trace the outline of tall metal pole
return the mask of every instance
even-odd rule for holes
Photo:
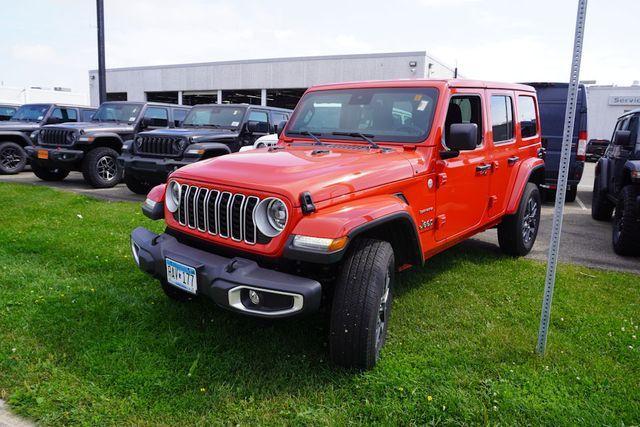
[[[572,63],[568,90],[562,146],[556,196],[546,274],[544,294],[542,304],[542,310],[536,351],[540,356],[545,353],[556,272],[565,199],[575,119],[579,80],[587,6],[587,0],[578,0],[578,5]]]
[[[97,28],[98,50],[98,74],[99,100],[100,104],[106,101],[106,81],[105,58],[104,29],[104,7],[103,0],[96,0],[97,16]]]

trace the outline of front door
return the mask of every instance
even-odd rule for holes
[[[475,150],[462,151],[457,157],[439,160],[436,200],[436,240],[440,241],[461,235],[481,224],[486,212],[488,202],[490,171],[491,165],[488,156],[487,142],[483,136],[486,123],[481,91],[470,90],[458,90],[450,100],[443,133],[442,149],[447,152],[446,142],[451,124],[459,123],[474,123],[478,124],[479,144]]]

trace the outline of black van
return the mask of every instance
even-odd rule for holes
[[[542,187],[548,193],[553,193],[556,189],[561,151],[568,91],[568,83],[551,83],[538,82],[534,83],[524,83],[536,88],[539,106],[542,131],[542,145],[545,150],[545,182]],[[581,84],[579,88],[572,146],[566,201],[571,202],[576,198],[578,185],[582,177],[584,165],[586,158],[587,138],[587,104],[586,87]]]

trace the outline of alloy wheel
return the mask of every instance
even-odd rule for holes
[[[109,181],[113,180],[117,172],[117,168],[116,164],[115,159],[109,156],[104,156],[99,158],[97,162],[97,172],[98,176],[104,180]]]
[[[388,315],[388,305],[390,290],[391,277],[391,273],[387,271],[385,282],[380,300],[376,325],[376,356],[377,358],[383,343],[385,331]]]
[[[538,204],[534,198],[530,198],[527,203],[523,220],[522,230],[523,242],[527,245],[531,242],[537,231],[538,221],[537,217],[539,208]]]
[[[21,156],[19,151],[14,147],[9,146],[3,149],[0,153],[0,164],[5,168],[10,170],[13,169],[19,165],[21,161]]]

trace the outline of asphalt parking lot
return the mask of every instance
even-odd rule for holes
[[[594,167],[595,163],[587,163],[576,201],[565,206],[560,255],[561,262],[572,263],[597,268],[631,272],[640,274],[640,258],[620,257],[614,253],[611,246],[611,223],[594,221],[590,215],[591,195]],[[85,183],[80,173],[73,172],[63,182],[49,183],[41,181],[28,170],[17,175],[0,176],[0,182],[9,182],[49,186],[110,201],[143,201],[145,197],[131,193],[123,183],[111,189],[92,189]],[[527,257],[546,262],[554,206],[547,204],[542,208],[541,226],[535,247]],[[498,251],[496,230],[489,230],[463,244],[471,247],[481,247],[485,250]]]

